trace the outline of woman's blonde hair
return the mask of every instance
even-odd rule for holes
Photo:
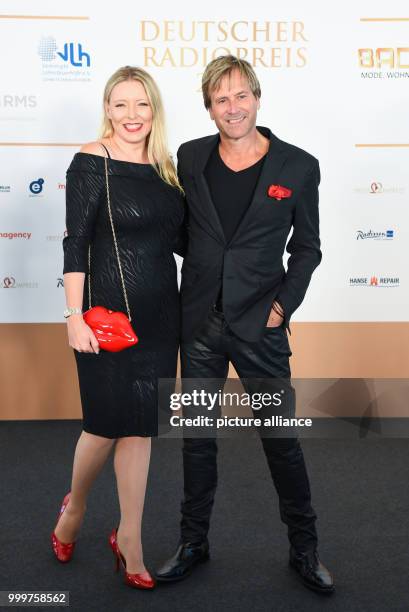
[[[159,89],[153,78],[144,70],[138,67],[129,66],[125,66],[118,69],[109,79],[105,87],[103,97],[103,118],[99,137],[104,138],[112,136],[113,132],[113,126],[106,112],[106,104],[109,104],[111,94],[114,87],[121,82],[133,80],[140,82],[144,88],[152,110],[152,126],[151,131],[147,138],[147,151],[149,162],[156,170],[162,179],[170,185],[176,187],[182,191],[174,164],[168,150],[165,123],[164,107]]]

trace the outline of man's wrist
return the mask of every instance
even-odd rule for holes
[[[272,305],[272,309],[280,316],[284,318],[285,316],[284,308],[282,306],[279,301],[275,300],[274,301]]]

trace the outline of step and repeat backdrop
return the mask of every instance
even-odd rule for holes
[[[268,127],[280,138],[309,151],[319,159],[321,168],[320,207],[323,261],[315,273],[305,301],[294,316],[294,322],[325,323],[368,323],[407,322],[409,302],[407,252],[409,237],[408,209],[409,197],[409,6],[402,0],[381,6],[365,0],[333,7],[323,0],[272,4],[259,0],[222,3],[213,0],[198,4],[184,0],[171,3],[156,0],[144,5],[126,0],[117,5],[83,0],[68,3],[2,1],[0,9],[0,51],[1,55],[0,114],[0,322],[4,324],[62,323],[64,305],[62,240],[65,232],[65,170],[82,143],[97,139],[101,116],[103,85],[118,67],[128,64],[146,68],[159,83],[166,109],[170,149],[174,155],[181,142],[215,132],[215,127],[203,105],[199,83],[206,63],[219,55],[233,53],[251,62],[260,78],[262,94],[258,123]]]

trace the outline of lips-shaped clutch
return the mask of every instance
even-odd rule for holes
[[[101,349],[111,352],[118,352],[136,344],[139,340],[134,331],[128,318],[123,312],[117,311],[113,311],[101,306],[94,306],[83,314],[83,318],[86,323],[93,331],[99,343]]]

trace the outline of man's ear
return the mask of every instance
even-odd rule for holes
[[[213,120],[214,122],[214,115],[211,109],[211,107],[209,107],[209,115],[212,121]]]
[[[257,101],[257,110],[261,109],[260,108],[260,98],[258,98]]]

